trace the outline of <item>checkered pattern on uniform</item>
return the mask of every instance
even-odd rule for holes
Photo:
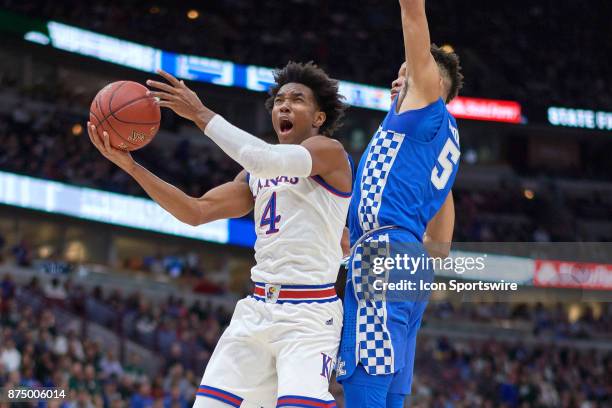
[[[382,300],[383,291],[374,289],[374,283],[377,279],[385,281],[387,280],[386,272],[377,276],[374,272],[374,262],[376,258],[387,258],[389,250],[389,238],[388,234],[382,234],[375,237],[370,237],[357,246],[352,257],[352,266],[351,268],[354,291],[358,301],[377,299]]]
[[[386,282],[388,277],[386,272],[379,275],[374,274],[372,267],[375,257],[387,257],[389,253],[389,234],[381,234],[365,241],[356,249],[352,262],[352,277],[354,289],[358,304],[357,313],[357,339],[358,358],[369,374],[389,374],[393,372],[393,351],[390,336],[386,326],[386,312],[384,299],[382,291],[376,291],[373,287],[374,281],[378,279]]]
[[[404,139],[404,134],[397,133],[389,130],[384,130],[380,127],[373,139],[368,150],[365,166],[362,173],[360,182],[361,190],[361,198],[358,209],[361,227],[366,232],[379,226],[378,221],[378,216],[383,192],[389,172],[391,168]]]
[[[359,302],[357,335],[359,344],[359,360],[370,375],[390,374],[394,372],[393,353],[392,345],[389,333],[386,327],[386,323],[385,302],[381,301],[364,300]]]

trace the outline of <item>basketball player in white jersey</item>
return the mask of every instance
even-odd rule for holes
[[[111,148],[107,133],[100,139],[91,123],[88,128],[91,140],[105,156],[131,175],[155,201],[181,221],[195,226],[219,219],[244,216],[253,210],[257,237],[255,248],[256,263],[251,274],[255,287],[253,295],[238,302],[231,322],[219,341],[207,367],[198,391],[194,407],[336,407],[328,388],[341,336],[342,307],[334,288],[342,253],[340,244],[352,190],[352,164],[342,145],[331,137],[346,109],[338,92],[338,84],[313,64],[290,63],[274,74],[276,82],[267,103],[280,144],[269,144],[235,127],[203,105],[195,93],[168,73],[159,72],[168,82],[147,81],[148,85],[158,90],[149,94],[159,99],[159,104],[192,121],[221,148],[244,168],[235,180],[213,189],[200,198],[193,198],[161,180],[134,161],[129,153]]]

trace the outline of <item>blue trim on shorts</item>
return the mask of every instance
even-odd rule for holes
[[[286,289],[319,289],[330,288],[335,286],[335,283],[327,283],[329,284],[315,285],[291,285],[277,284],[282,287],[281,288],[281,289],[285,288]],[[265,287],[266,283],[258,282],[254,282],[255,285]],[[269,284],[272,285],[277,285],[275,284]]]
[[[229,405],[236,408],[239,408],[244,399],[236,395],[215,387],[200,385],[198,388],[198,392],[196,392],[196,396],[206,397],[220,401]],[[200,392],[201,388],[205,391],[210,391],[223,395],[216,395],[204,392]],[[227,398],[228,397],[240,401],[237,403]]]
[[[335,400],[326,400],[318,399],[310,397],[306,397],[295,395],[285,395],[278,398],[277,401],[277,407],[287,407],[285,406],[294,407],[316,408],[323,404],[324,404],[326,408],[334,408],[337,406]],[[289,399],[302,400],[304,403],[298,403],[294,402],[290,403],[278,403],[281,399]],[[309,402],[315,403],[310,405]]]
[[[255,299],[255,300],[260,301],[267,303],[274,304],[282,304],[287,303],[291,304],[306,303],[328,303],[337,301],[340,299],[336,296],[328,299],[318,299],[304,300],[300,299],[290,300],[278,300],[275,302],[266,302],[265,297],[260,297],[256,295],[251,295],[249,296]]]

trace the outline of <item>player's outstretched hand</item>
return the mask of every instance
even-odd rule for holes
[[[135,162],[129,152],[115,148],[110,145],[109,136],[105,130],[102,137],[99,136],[95,126],[91,122],[87,122],[87,127],[90,140],[94,145],[102,154],[106,158],[128,173],[133,169]]]
[[[171,109],[177,114],[182,117],[197,123],[204,115],[206,124],[214,115],[209,109],[204,106],[195,92],[188,88],[182,80],[179,80],[170,74],[162,70],[156,71],[169,82],[167,83],[147,79],[146,84],[151,87],[159,90],[157,91],[149,91],[148,95],[155,97],[160,107],[166,107]]]

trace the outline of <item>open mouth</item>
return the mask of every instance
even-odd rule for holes
[[[280,118],[280,132],[284,134],[290,132],[293,127],[293,124],[290,120],[286,118],[282,118],[281,120]]]

